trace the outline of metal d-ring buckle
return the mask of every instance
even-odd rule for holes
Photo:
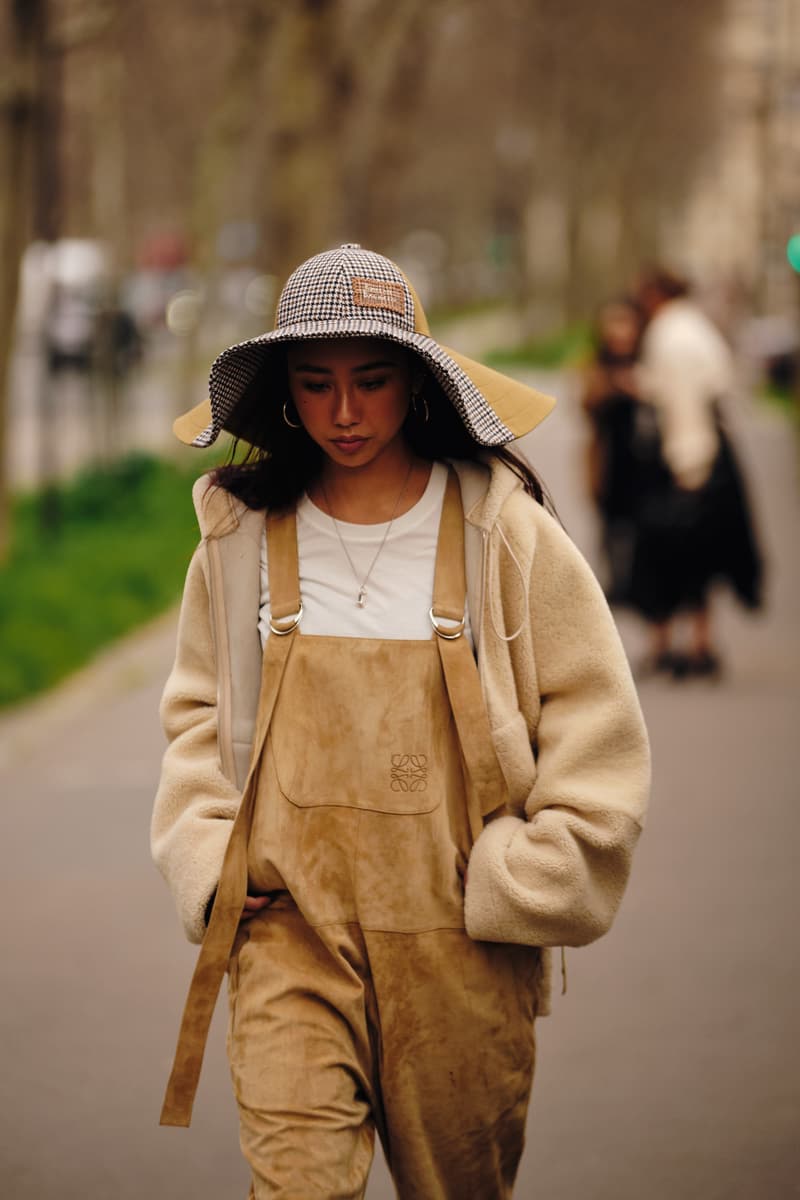
[[[285,636],[293,632],[299,625],[303,615],[303,606],[301,601],[298,612],[289,619],[291,623],[287,626],[280,627],[275,624],[270,613],[269,628],[272,633],[278,636]]]
[[[440,624],[440,619],[435,614],[432,606],[429,611],[429,617],[436,634],[440,637],[446,640],[455,640],[462,636],[465,628],[466,619],[462,618],[460,622],[451,626],[444,626]]]

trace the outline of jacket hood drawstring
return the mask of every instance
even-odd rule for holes
[[[498,639],[507,643],[514,641],[521,634],[525,624],[525,615],[516,629],[512,634],[505,634],[498,626],[491,598],[493,574],[496,569],[496,561],[499,549],[493,553],[492,533],[496,530],[512,561],[519,577],[525,601],[523,613],[529,612],[529,592],[528,583],[520,563],[504,532],[502,525],[497,521],[490,531],[483,530],[484,556],[484,565],[486,582],[482,590],[489,595],[489,616],[493,632]]]
[[[493,590],[491,586],[499,549],[494,554],[492,534],[496,530],[512,561],[518,574],[525,599],[525,613],[529,612],[529,586],[521,565],[499,521],[495,521],[490,530],[482,529],[483,555],[481,587],[481,609],[484,610],[484,596],[489,595],[488,611],[493,632],[497,638],[507,643],[514,641],[522,632],[525,622],[524,618],[516,630],[510,634],[503,633],[498,627],[491,600]],[[560,961],[562,985],[561,996],[567,995],[568,987],[568,973],[565,947],[561,945],[560,950]]]

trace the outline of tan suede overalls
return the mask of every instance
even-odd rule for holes
[[[188,1124],[208,1026],[222,975],[230,967],[229,1057],[240,1116],[242,1147],[253,1173],[252,1198],[276,1200],[357,1200],[365,1191],[377,1127],[400,1200],[498,1200],[509,1197],[522,1148],[534,1059],[533,998],[538,952],[529,948],[471,941],[463,929],[463,877],[471,846],[487,817],[505,804],[507,792],[490,736],[474,659],[463,633],[465,596],[462,506],[457,479],[451,471],[441,517],[431,618],[437,635],[426,641],[301,636],[295,514],[267,519],[272,633],[266,644],[253,762],[227,852],[209,928],[195,970],[162,1117],[164,1124]],[[275,895],[271,907],[238,925],[246,890]]]

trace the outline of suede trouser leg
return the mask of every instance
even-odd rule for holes
[[[525,1124],[534,1066],[532,978],[538,967],[537,952],[521,947],[472,942],[462,930],[450,929],[411,934],[365,932],[381,1027],[381,1082],[386,1128],[384,1147],[399,1200],[507,1200],[510,1196],[524,1144]]]
[[[375,1123],[380,1104],[373,1087],[368,1005],[357,941],[344,926],[339,944],[333,953],[289,901],[286,907],[272,908],[243,925],[231,963],[228,1050],[234,1089],[239,1108],[241,1148],[253,1174],[251,1196],[258,1200],[358,1200],[363,1197],[373,1154]]]

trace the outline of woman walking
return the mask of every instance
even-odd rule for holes
[[[600,589],[577,551],[544,507],[538,480],[503,447],[535,426],[553,406],[549,399],[442,347],[432,339],[413,287],[390,260],[348,244],[302,263],[281,293],[274,331],[224,351],[211,369],[211,400],[175,423],[178,436],[196,446],[209,446],[224,428],[253,447],[247,458],[197,482],[194,496],[203,537],[186,579],[175,664],[161,704],[168,745],[151,830],[155,858],[171,887],[189,939],[202,942],[161,1122],[188,1125],[208,1025],[221,979],[229,969],[229,1056],[245,1154],[256,1200],[350,1200],[364,1195],[377,1129],[400,1198],[509,1198],[522,1150],[534,1059],[533,1022],[548,1004],[550,947],[590,943],[609,927],[623,893],[649,785],[646,737],[627,663]]]

